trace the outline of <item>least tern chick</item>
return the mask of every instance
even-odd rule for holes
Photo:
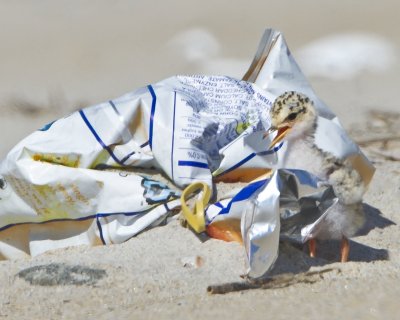
[[[310,255],[315,257],[316,249],[315,238],[324,239],[341,239],[341,262],[347,261],[349,252],[349,245],[348,238],[354,236],[364,223],[364,216],[362,208],[362,197],[366,190],[362,179],[358,172],[354,169],[348,160],[338,159],[332,154],[319,148],[315,143],[314,135],[318,127],[317,113],[311,100],[306,95],[292,91],[283,94],[275,100],[270,111],[271,127],[268,132],[278,132],[270,147],[283,140],[289,145],[284,159],[285,167],[300,168],[312,173],[318,177],[327,184],[331,185],[338,199],[338,203],[328,214],[317,234],[309,242]]]

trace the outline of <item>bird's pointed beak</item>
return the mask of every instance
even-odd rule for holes
[[[269,149],[271,149],[277,144],[283,140],[284,138],[289,132],[291,128],[292,127],[286,126],[282,127],[277,129],[273,128],[268,131],[264,136],[264,137],[270,133],[270,132],[277,131],[277,133],[275,137],[272,141],[269,147]]]

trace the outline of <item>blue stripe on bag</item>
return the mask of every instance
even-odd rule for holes
[[[188,166],[201,168],[208,169],[209,167],[207,163],[200,162],[194,161],[186,161],[180,160],[179,162],[178,160],[178,165],[181,166]]]
[[[225,208],[220,202],[219,202],[212,204],[215,206],[221,208],[220,212],[216,215],[210,220],[207,219],[207,224],[210,224],[218,215],[222,215],[227,214],[230,212],[231,208],[234,203],[246,200],[253,196],[255,192],[256,192],[267,183],[268,183],[269,179],[266,179],[262,180],[251,183],[239,191],[229,202]]]
[[[115,162],[123,166],[126,161],[134,154],[137,153],[134,151],[126,155],[123,159],[119,160],[110,147],[107,146],[102,140],[86,116],[83,110],[80,110],[79,113],[85,123],[96,139],[102,147],[104,149],[108,152]],[[147,147],[145,146],[149,145],[149,141],[147,141],[140,145],[141,148]],[[113,107],[113,109],[116,105],[110,103]]]
[[[150,85],[147,86],[147,87],[152,97],[152,104],[150,117],[149,134],[149,141],[150,149],[152,150],[153,131],[153,126],[154,118],[156,103],[156,96],[153,87]]]
[[[217,175],[216,177],[221,176],[234,170],[241,166],[245,163],[249,161],[256,156],[262,156],[269,155],[275,153],[282,148],[283,144],[283,142],[282,142],[276,147],[275,147],[272,149],[255,153],[254,152],[250,154],[246,157],[234,165],[223,172]]]
[[[99,232],[100,238],[104,246],[105,244],[106,246],[106,243],[104,239],[103,233],[100,221],[99,222],[99,217],[96,217],[96,222]]]
[[[100,137],[95,130],[87,118],[82,109],[81,111],[80,109],[79,113],[85,123],[96,139],[103,148],[104,149],[108,152],[115,162],[121,165],[123,165],[123,161],[122,163],[114,154],[110,147],[109,147],[102,141]]]
[[[227,214],[230,210],[231,207],[233,203],[238,202],[249,199],[258,189],[265,185],[265,183],[270,180],[269,179],[265,179],[263,180],[257,181],[248,185],[238,192],[232,199],[225,208],[223,208],[219,214]]]
[[[78,218],[63,218],[37,222],[26,222],[11,224],[4,226],[0,228],[0,232],[14,226],[20,225],[33,224],[43,224],[53,222],[74,221],[83,221],[91,219],[97,219],[116,215],[133,216],[143,214],[145,214],[156,208],[158,206],[153,206],[148,209],[142,211],[130,212],[123,212],[103,213],[99,213],[92,215],[87,216]]]

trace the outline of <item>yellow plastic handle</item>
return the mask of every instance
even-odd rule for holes
[[[200,233],[205,231],[205,207],[208,203],[210,199],[211,195],[211,190],[209,186],[205,183],[201,182],[196,182],[189,185],[183,192],[181,196],[181,202],[183,215],[185,219],[190,226],[196,233]],[[191,195],[201,189],[202,193],[201,198],[195,201],[193,211],[187,206],[186,202],[190,197]]]

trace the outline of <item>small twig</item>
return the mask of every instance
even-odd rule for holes
[[[375,150],[370,150],[370,152],[376,155],[381,157],[385,160],[390,161],[400,161],[400,158],[392,155],[386,154],[382,152]]]
[[[254,281],[234,282],[216,285],[211,285],[207,287],[207,292],[210,294],[224,294],[228,293],[253,289],[274,289],[287,287],[294,284],[301,283],[306,283],[311,284],[316,282],[322,279],[324,279],[323,274],[328,272],[335,271],[340,274],[340,269],[334,268],[329,268],[322,270],[302,273],[296,274],[291,273],[279,275],[272,277]]]
[[[356,143],[359,145],[363,146],[379,142],[387,143],[387,142],[395,140],[400,140],[400,135],[391,135],[393,136],[389,136],[377,137],[368,139],[360,140],[356,140]]]
[[[385,111],[371,110],[369,113],[371,117],[381,120],[385,122],[391,122],[388,120],[392,119],[396,119],[400,118],[400,113],[396,112]]]

